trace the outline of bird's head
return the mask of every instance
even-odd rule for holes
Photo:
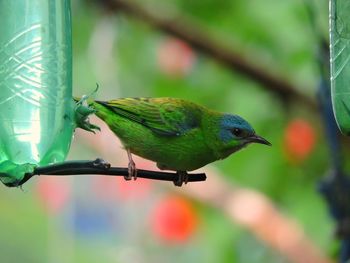
[[[218,135],[222,149],[221,153],[223,158],[224,158],[233,153],[243,148],[251,143],[258,143],[270,146],[272,144],[262,137],[256,134],[254,130],[250,124],[242,118],[236,115],[225,114],[221,117],[219,125],[220,126]]]

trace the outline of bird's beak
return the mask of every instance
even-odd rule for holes
[[[262,137],[258,135],[254,135],[249,137],[249,141],[255,143],[264,144],[270,146],[272,146],[272,144],[268,141]]]

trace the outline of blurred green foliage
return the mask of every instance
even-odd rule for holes
[[[269,139],[274,146],[270,149],[255,145],[225,160],[214,164],[234,183],[260,191],[270,197],[281,211],[298,222],[312,241],[325,252],[332,248],[332,223],[325,204],[316,190],[316,183],[329,170],[328,151],[318,114],[299,107],[297,100],[293,106],[288,106],[276,96],[268,92],[258,84],[218,64],[208,57],[196,52],[196,59],[189,73],[180,77],[169,76],[160,70],[157,56],[160,47],[167,37],[141,21],[120,14],[116,17],[93,4],[82,0],[72,0],[73,12],[74,94],[79,95],[90,93],[98,82],[101,87],[98,94],[99,99],[110,99],[115,97],[164,96],[186,98],[217,110],[239,114],[253,124],[258,133]],[[294,83],[307,95],[314,96],[320,78],[315,57],[318,41],[312,31],[303,2],[290,0],[281,1],[239,0],[234,1],[216,0],[193,1],[181,0],[170,0],[165,3],[153,0],[138,1],[155,11],[175,9],[197,23],[209,34],[218,38],[247,56],[250,61]],[[71,259],[67,256],[56,262],[127,262],[155,262],[235,262],[239,263],[278,262],[288,262],[283,257],[259,241],[250,233],[238,225],[234,225],[219,212],[202,204],[198,208],[201,222],[196,234],[188,244],[170,247],[148,238],[147,230],[136,228],[143,233],[135,234],[142,241],[128,240],[124,241],[123,232],[112,241],[99,238],[95,240],[73,237],[74,249],[71,253]],[[50,252],[50,231],[57,231],[56,238],[57,251],[71,230],[65,228],[65,215],[46,215],[40,206],[34,193],[33,183],[41,178],[36,178],[24,186],[24,191],[3,188],[0,192],[1,217],[0,256],[1,262],[49,262]],[[311,155],[303,162],[293,164],[286,157],[283,141],[285,129],[290,120],[297,117],[307,119],[317,132],[316,146]],[[104,61],[103,52],[109,44],[103,39],[92,37],[100,25],[107,25],[107,32],[114,32],[112,51],[113,56]],[[327,1],[314,1],[317,9],[317,19],[323,32],[327,32]],[[97,154],[93,152],[89,153],[84,146],[74,145],[70,158],[78,159],[86,155],[93,159]],[[139,261],[133,259],[133,253],[126,253],[126,260],[118,247],[124,244],[131,247],[145,257]],[[150,211],[146,209],[136,215],[146,229],[142,219]],[[130,216],[138,210],[131,207],[126,213]],[[75,186],[81,184],[84,178],[77,178]],[[54,226],[48,226],[53,220]]]

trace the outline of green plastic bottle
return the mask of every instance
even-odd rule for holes
[[[74,104],[72,100],[72,48],[70,0],[0,0],[0,7],[0,155],[0,179],[5,183],[11,183],[21,180],[25,172],[31,171],[37,165],[45,165],[65,160],[69,149],[74,129]]]
[[[331,88],[333,108],[337,123],[341,132],[347,135],[350,135],[350,0],[330,0],[330,55],[331,77]]]

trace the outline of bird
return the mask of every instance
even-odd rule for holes
[[[95,111],[96,115],[105,122],[114,134],[119,138],[127,153],[129,161],[128,168],[128,176],[124,176],[126,180],[137,179],[136,165],[131,154],[156,162],[158,169],[176,171],[178,175],[178,180],[174,182],[176,186],[181,186],[189,180],[187,172],[195,170],[215,161],[224,159],[252,143],[257,143],[271,146],[270,142],[258,135],[247,121],[240,116],[216,111],[184,99],[165,97],[158,98],[122,98],[106,101],[93,100],[88,103]]]

